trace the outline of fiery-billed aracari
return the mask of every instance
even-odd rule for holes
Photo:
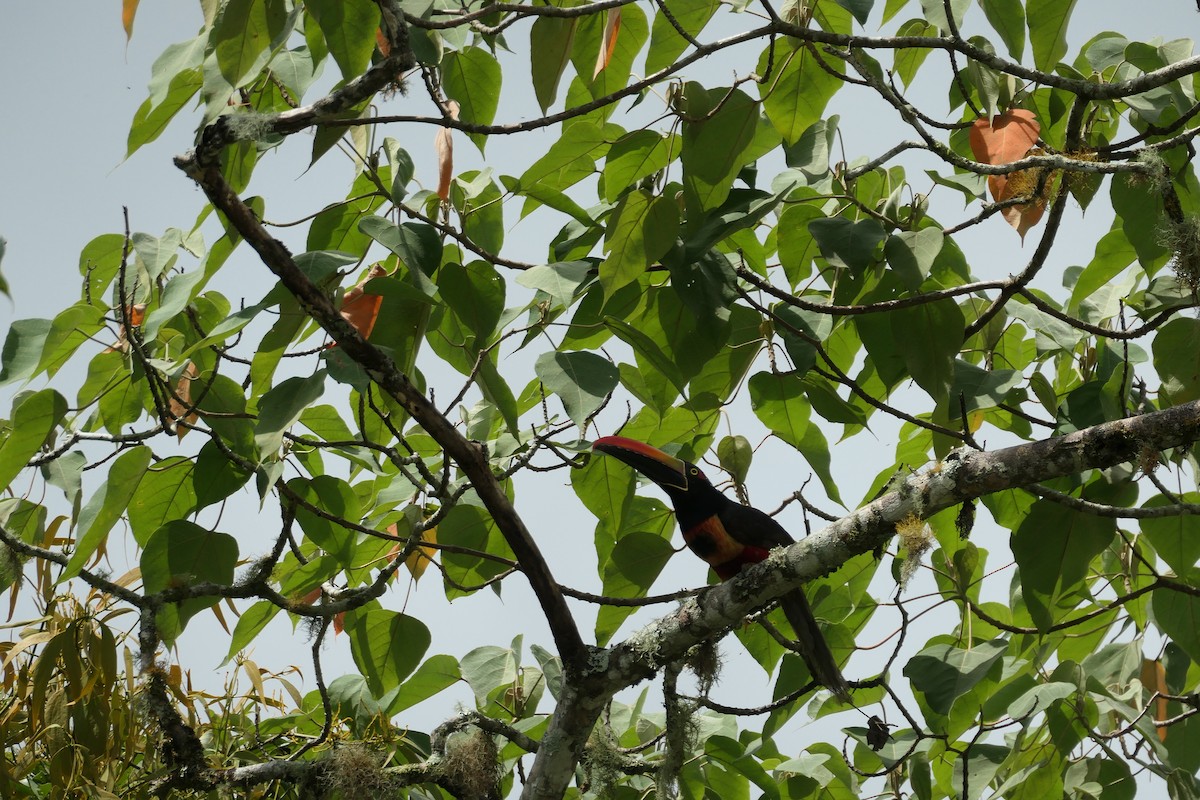
[[[794,540],[773,518],[758,509],[735,502],[719,491],[696,465],[673,457],[649,445],[619,435],[599,438],[593,444],[592,449],[615,457],[647,477],[665,491],[671,500],[686,546],[708,563],[722,581],[739,573],[744,566],[765,560],[772,548],[793,544]],[[847,685],[801,589],[796,589],[780,597],[780,605],[797,638],[797,648],[816,680],[844,701],[849,699]]]

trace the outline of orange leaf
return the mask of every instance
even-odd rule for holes
[[[358,284],[344,294],[340,315],[365,338],[369,337],[378,316],[383,298],[379,295],[367,294],[364,287],[370,280],[386,275],[386,269],[380,264],[375,264]]]
[[[1140,677],[1144,688],[1151,693],[1157,692],[1161,695],[1169,694],[1165,678],[1165,668],[1161,661],[1157,660],[1143,659],[1143,663]],[[1162,722],[1168,719],[1168,702],[1165,698],[1160,696],[1155,701],[1154,721]],[[1156,730],[1160,741],[1165,741],[1168,731],[1168,727],[1161,727]]]
[[[593,72],[593,80],[608,66],[614,53],[621,25],[621,8],[607,10],[601,46]]]
[[[122,5],[122,24],[127,36],[127,42],[131,39],[133,31],[134,20],[140,0],[123,0]]]
[[[1033,112],[1023,109],[1014,109],[990,119],[979,119],[974,122],[969,133],[969,143],[977,161],[994,165],[1006,164],[1039,153],[1035,146],[1041,129]],[[989,175],[987,181],[991,196],[998,202],[1027,195],[1033,196],[1029,203],[1005,208],[1001,214],[1009,224],[1016,229],[1022,238],[1042,218],[1053,181],[1053,176],[1040,169],[1030,169],[1003,175]]]
[[[189,362],[179,377],[172,386],[172,395],[169,399],[169,410],[174,420],[181,420],[193,425],[198,419],[198,413],[192,408],[190,387],[193,380],[199,376],[194,363]],[[181,441],[191,428],[185,425],[176,427],[177,438]]]
[[[1040,126],[1032,112],[1024,109],[1014,109],[990,119],[976,119],[969,132],[970,146],[977,161],[993,165],[1001,165],[1022,159],[1036,143],[1040,132]],[[1010,175],[989,175],[988,183],[993,199],[1002,200]]]
[[[125,308],[126,316],[129,322],[133,326],[140,326],[144,320],[146,304],[136,304]],[[118,341],[113,345],[108,348],[103,352],[125,352],[129,349],[128,336],[124,323],[119,326],[118,335]]]
[[[1033,112],[1023,109],[1013,109],[990,119],[976,119],[969,133],[970,145],[976,160],[990,164],[1003,164],[1018,160],[1035,144],[1041,129]]]

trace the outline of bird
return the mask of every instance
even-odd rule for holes
[[[778,522],[761,510],[733,501],[712,484],[697,465],[674,457],[643,442],[620,436],[607,436],[594,440],[592,451],[615,457],[659,486],[670,498],[686,545],[696,555],[705,561],[723,582],[736,575],[747,565],[764,561],[773,548],[793,544],[794,540]],[[802,589],[797,588],[782,596],[778,602],[797,637],[796,649],[805,661],[813,678],[843,702],[850,702],[849,687],[823,635]]]

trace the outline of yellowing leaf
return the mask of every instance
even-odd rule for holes
[[[599,51],[593,74],[593,80],[607,67],[614,53],[621,26],[621,11],[619,7],[606,12],[606,20]]]
[[[405,565],[415,581],[419,580],[432,561],[438,549],[432,546],[420,545],[405,559]],[[436,526],[422,532],[421,541],[436,545],[437,541],[437,531]],[[398,542],[389,554],[389,559],[396,557],[403,549],[403,545]],[[399,536],[397,524],[393,524],[387,528],[388,532],[395,536]]]
[[[176,431],[177,437],[180,441],[190,430],[189,426],[197,421],[198,415],[192,406],[190,389],[191,383],[198,375],[197,369],[193,363],[189,362],[180,376],[172,385],[172,395],[169,399],[169,410],[173,419],[177,421],[182,420],[190,425],[177,426]]]
[[[1141,681],[1146,691],[1163,695],[1169,694],[1165,676],[1165,667],[1160,660],[1143,659],[1141,674]],[[1160,695],[1155,701],[1155,709],[1152,716],[1156,722],[1163,722],[1169,718],[1168,709],[1168,700]],[[1160,740],[1164,743],[1169,729],[1165,726],[1157,728],[1157,733]]]
[[[133,30],[134,20],[140,0],[123,0],[122,5],[122,24],[127,36],[127,42],[131,39]]]

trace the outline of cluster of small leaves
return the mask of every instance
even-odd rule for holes
[[[202,130],[197,150],[179,159],[221,212],[157,235],[128,231],[95,237],[80,255],[80,299],[53,318],[14,322],[4,342],[0,385],[22,387],[0,429],[0,534],[12,600],[40,597],[45,616],[4,655],[11,697],[0,720],[15,785],[88,786],[94,793],[320,780],[344,794],[423,783],[431,792],[563,795],[589,740],[606,797],[634,797],[658,787],[687,797],[857,794],[874,777],[919,797],[1025,796],[1131,797],[1136,771],[1161,778],[1176,797],[1200,794],[1195,778],[1200,642],[1195,491],[1170,491],[1149,468],[1093,468],[1028,490],[1001,482],[982,500],[992,519],[1011,534],[1011,588],[992,586],[1007,557],[962,538],[953,508],[907,521],[906,582],[927,546],[935,603],[954,606],[958,622],[904,651],[903,667],[891,668],[911,627],[904,603],[882,606],[870,542],[805,587],[844,661],[878,610],[899,613],[886,668],[850,659],[857,705],[906,721],[881,747],[866,727],[845,729],[845,747],[817,742],[794,756],[776,736],[812,689],[811,675],[770,624],[734,629],[738,643],[772,680],[771,701],[755,710],[675,691],[682,657],[666,661],[666,710],[648,708],[644,692],[634,703],[594,702],[563,617],[565,591],[599,604],[594,642],[611,646],[675,553],[671,510],[645,494],[624,465],[577,456],[601,425],[698,462],[711,452],[741,499],[766,435],[821,485],[816,504],[794,489],[808,519],[858,499],[841,496],[833,443],[893,424],[900,431],[894,455],[868,467],[876,476],[866,499],[889,490],[897,472],[991,436],[1008,442],[1076,433],[1112,421],[1200,400],[1200,323],[1184,310],[1194,307],[1196,74],[1190,42],[1136,43],[1100,33],[1066,62],[1071,0],[980,0],[984,21],[967,17],[968,0],[817,0],[785,4],[607,0],[606,2],[487,6],[374,0],[203,0],[204,27],[193,40],[168,46],[131,124],[130,156],[184,115]],[[402,566],[416,578],[431,565],[450,600],[526,574],[556,631],[555,651],[520,640],[431,655],[429,621],[392,610],[383,600]],[[542,569],[500,503],[519,506],[540,471],[570,468],[569,483],[596,521],[599,594],[538,582]],[[355,168],[345,200],[314,202],[301,235],[274,249],[259,221],[271,219],[271,196],[241,199],[258,162],[311,130],[310,163],[344,153]],[[162,650],[178,641],[195,615],[236,613],[226,659],[242,666],[255,691],[216,699],[190,689]],[[302,696],[283,677],[239,656],[279,616],[313,619],[315,689]],[[1038,232],[1027,262],[990,281],[955,236],[1002,215],[1024,235]],[[874,102],[899,132],[879,154],[841,156],[838,103]],[[473,691],[474,715],[426,735],[403,726],[404,711],[462,681]],[[1070,203],[1086,208],[1104,189],[1117,215],[1091,255],[1054,241]],[[329,628],[347,640],[360,674],[324,682],[319,647]],[[108,598],[92,616],[52,601],[54,586],[76,578]],[[281,280],[256,291],[232,276],[232,256],[254,250]],[[220,512],[248,498],[263,507],[255,552]],[[935,120],[904,94],[933,79],[949,93],[952,119]],[[136,610],[137,655],[118,665],[111,615]],[[624,644],[654,670],[662,666],[654,626],[629,636]],[[706,85],[688,74],[707,60],[735,59],[728,85]],[[99,568],[121,550],[135,553],[137,570],[115,581]],[[1198,467],[1188,446],[1162,454],[1181,482]],[[456,170],[455,138],[478,149],[483,169]],[[511,226],[547,222],[544,242],[514,243]],[[135,684],[149,693],[150,727],[134,718]],[[961,195],[975,215],[949,224],[953,204],[930,200]],[[897,38],[859,36],[868,19],[881,18]],[[924,174],[906,169],[911,150],[940,160]],[[416,164],[437,163],[435,188],[418,184]],[[265,675],[281,680],[291,702],[268,699]],[[490,481],[472,469],[458,444],[469,440]],[[32,381],[74,382],[73,398]],[[1044,280],[1056,260],[1083,264]],[[218,776],[215,767],[278,769]],[[126,2],[123,21],[129,35],[138,3]],[[838,704],[822,697],[812,713],[831,714]]]

